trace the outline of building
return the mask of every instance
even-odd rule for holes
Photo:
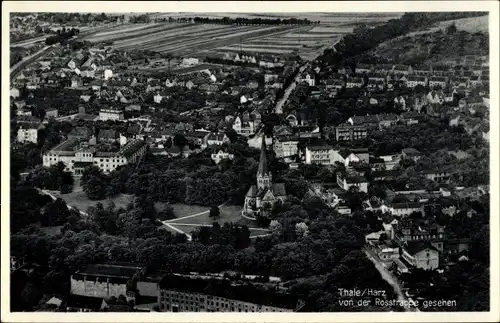
[[[198,65],[199,63],[199,59],[197,58],[183,58],[182,63],[183,66],[189,66]]]
[[[222,145],[229,142],[229,139],[225,133],[221,133],[213,132],[212,134],[211,132],[207,138],[207,144],[208,146],[217,145]]]
[[[361,191],[367,193],[368,191],[368,180],[363,176],[353,173],[341,174],[340,171],[337,175],[337,182],[338,186],[347,191],[352,187],[358,187],[360,192]]]
[[[429,243],[421,242],[409,242],[403,249],[402,258],[413,267],[422,269],[427,270],[436,270],[439,266],[439,251],[433,246]]]
[[[421,212],[422,209],[420,203],[414,202],[405,202],[401,203],[393,203],[389,206],[382,205],[381,209],[383,213],[388,212],[392,215],[396,217],[406,217],[410,215],[415,212]]]
[[[346,83],[346,88],[360,88],[362,87],[364,83],[362,78],[358,77],[348,77]]]
[[[447,78],[445,77],[441,77],[437,76],[435,77],[431,77],[428,79],[428,83],[430,88],[437,88],[444,89],[447,85]]]
[[[265,136],[262,136],[261,152],[257,175],[257,185],[252,185],[246,194],[243,212],[245,214],[252,215],[250,214],[268,216],[267,212],[271,210],[272,206],[278,201],[284,202],[286,198],[286,193],[284,183],[272,183],[272,175],[268,168],[267,159]]]
[[[238,116],[234,119],[232,128],[236,131],[236,133],[246,136],[248,136],[254,133],[255,129],[254,128],[254,122],[251,121],[239,116]]]
[[[335,158],[337,154],[335,154],[333,147],[329,146],[325,146],[307,146],[305,152],[305,164],[315,164],[330,165],[330,166],[335,164],[335,161],[341,161]]]
[[[305,83],[312,87],[315,86],[315,80],[314,76],[309,73],[306,73],[299,81],[299,83]]]
[[[423,76],[407,76],[405,80],[406,86],[409,88],[414,88],[419,85],[425,87],[427,86],[427,78]]]
[[[352,125],[348,123],[344,123],[335,128],[335,133],[336,141],[346,141],[357,140],[362,139],[367,137],[367,133],[368,131],[366,126],[364,125]]]
[[[289,294],[279,293],[258,288],[252,285],[234,284],[230,281],[216,278],[208,279],[204,279],[176,274],[169,274],[164,276],[159,285],[158,303],[160,311],[165,312],[291,312],[300,310],[304,304],[297,298]]]
[[[38,141],[38,131],[43,129],[45,128],[43,124],[35,122],[30,122],[32,123],[21,123],[17,133],[17,141],[22,143],[26,143],[30,142],[36,144]]]
[[[58,109],[54,108],[50,108],[46,110],[45,118],[48,119],[53,118],[57,118],[58,116]]]
[[[66,166],[65,170],[77,175],[82,174],[85,168],[91,165],[97,166],[105,173],[110,173],[123,165],[137,162],[146,152],[146,146],[143,140],[138,139],[134,139],[128,142],[117,150],[111,151],[107,149],[103,151],[100,147],[109,147],[109,145],[102,146],[95,144],[95,138],[88,141],[83,141],[71,137],[43,155],[43,166],[49,167],[62,161]]]
[[[107,307],[107,304],[103,298],[97,297],[86,296],[78,295],[70,295],[66,302],[66,312],[99,312],[103,310]]]
[[[299,152],[298,147],[298,137],[292,136],[277,136],[273,142],[273,148],[277,158],[289,158],[298,155]]]
[[[217,164],[221,161],[225,159],[227,159],[232,160],[234,157],[234,155],[227,152],[222,151],[224,150],[219,150],[218,152],[211,155],[212,160]]]
[[[102,121],[111,120],[116,121],[120,120],[124,120],[124,111],[120,109],[116,108],[109,107],[107,108],[101,108],[99,111],[99,119]]]
[[[70,281],[70,294],[91,297],[98,297],[104,299],[108,299],[113,296],[117,298],[122,295],[128,298],[135,298],[130,292],[134,287],[134,278],[138,278],[141,272],[145,271],[145,267],[126,265],[104,264],[91,264],[83,268],[72,275]]]

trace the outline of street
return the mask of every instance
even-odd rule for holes
[[[366,255],[370,261],[372,261],[384,280],[388,282],[393,288],[395,292],[398,296],[398,301],[408,301],[408,300],[403,291],[400,283],[396,277],[389,271],[378,257],[378,256],[364,246],[363,251]],[[409,307],[410,308],[405,307],[404,310],[408,312],[420,312],[419,308]]]
[[[288,99],[288,98],[292,92],[295,88],[302,72],[308,67],[310,63],[308,61],[307,63],[301,66],[297,74],[292,82],[286,90],[283,96],[277,103],[275,107],[275,113],[277,114],[281,114],[283,113],[282,108],[284,104]]]

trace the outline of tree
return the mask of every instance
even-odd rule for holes
[[[447,27],[446,30],[446,34],[450,35],[451,34],[455,34],[457,32],[457,28],[455,24],[456,23],[453,23]]]
[[[307,224],[303,222],[300,222],[295,224],[295,228],[296,236],[299,237],[303,237],[307,236],[308,232],[308,228]]]
[[[283,233],[283,226],[276,220],[272,220],[269,225],[269,230],[270,230],[272,235],[277,236],[281,236]]]
[[[219,217],[220,213],[219,207],[217,205],[213,205],[210,209],[209,215],[211,218],[215,218]]]
[[[173,142],[174,145],[179,148],[182,149],[187,145],[187,140],[184,135],[180,134],[176,134],[174,137]]]
[[[94,200],[103,200],[106,196],[106,191],[109,184],[109,180],[107,176],[96,166],[93,165],[86,168],[83,173],[81,179],[81,185],[84,191],[87,195],[89,199]]]

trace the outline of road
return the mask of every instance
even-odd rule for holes
[[[35,61],[42,56],[47,53],[49,49],[53,47],[55,45],[49,45],[51,46],[46,46],[44,47],[40,50],[31,55],[26,57],[16,64],[10,68],[10,75],[11,81],[29,64]]]
[[[288,99],[288,98],[295,88],[297,84],[301,74],[310,64],[310,62],[307,62],[307,63],[301,66],[294,79],[286,90],[283,96],[277,103],[275,107],[275,113],[277,114],[281,114],[283,113],[282,109],[284,104]]]
[[[404,302],[409,301],[405,295],[402,290],[402,288],[397,278],[389,271],[378,257],[371,251],[365,247],[363,250],[369,260],[372,261],[384,280],[388,282],[393,288],[395,292],[398,296],[398,300]],[[406,307],[403,309],[407,312],[420,312],[418,308],[412,307]]]

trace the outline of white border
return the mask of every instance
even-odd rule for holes
[[[3,179],[1,200],[5,203],[1,204],[2,217],[1,224],[2,232],[1,236],[2,248],[1,320],[7,322],[198,322],[333,322],[370,322],[374,321],[391,322],[438,322],[442,321],[459,322],[500,322],[499,309],[499,246],[498,242],[499,228],[499,202],[494,197],[500,196],[498,163],[499,159],[499,98],[498,94],[499,84],[499,53],[498,49],[499,29],[499,3],[495,1],[348,1],[337,2],[331,1],[233,1],[194,1],[146,2],[78,1],[3,1],[2,6],[2,152],[1,174]],[[10,248],[9,227],[10,136],[9,101],[9,12],[118,12],[122,13],[139,12],[397,12],[420,11],[489,11],[491,92],[490,137],[490,162],[491,206],[490,231],[491,279],[490,312],[388,313],[322,313],[308,314],[304,313],[282,314],[254,313],[250,314],[208,313],[201,314],[189,313],[178,313],[174,315],[163,313],[39,313],[9,313],[9,279],[10,267],[9,252]]]

